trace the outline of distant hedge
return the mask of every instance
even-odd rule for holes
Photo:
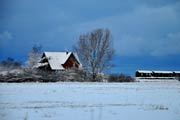
[[[54,82],[65,81],[70,82],[71,80],[71,82],[75,81],[80,82],[85,82],[86,78],[86,74],[82,71],[75,70],[61,71],[46,71],[34,69],[34,70],[27,69],[23,69],[21,73],[10,73],[10,72],[5,75],[1,75],[0,73],[0,82]]]
[[[92,80],[92,78],[91,74],[89,74],[81,70],[74,69],[63,71],[46,71],[35,69],[19,69],[14,70],[11,70],[9,71],[5,74],[0,74],[0,82],[7,82],[11,83],[16,82],[14,83],[21,82],[61,82],[59,81],[64,82],[104,82],[102,81],[109,82],[134,82],[134,78],[131,77],[123,74],[112,74],[108,76],[106,75],[98,75],[97,79],[96,81]]]
[[[136,80],[130,76],[129,76],[122,74],[111,74],[110,76],[109,74],[108,81],[109,82],[133,82]]]

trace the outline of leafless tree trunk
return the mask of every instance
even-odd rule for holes
[[[29,53],[28,57],[28,61],[26,63],[28,67],[28,68],[33,69],[35,66],[36,68],[37,63],[38,65],[38,60],[40,59],[40,55],[42,47],[39,45],[40,46],[34,45],[31,52]]]
[[[94,80],[96,80],[97,76],[97,74],[102,72],[107,69],[111,67],[110,60],[111,60],[114,53],[114,51],[112,43],[112,39],[110,31],[107,29],[95,29],[95,30],[89,33],[81,35],[80,36],[78,43],[74,46],[74,49],[77,53],[81,60],[83,64],[83,67],[92,74],[93,81]]]

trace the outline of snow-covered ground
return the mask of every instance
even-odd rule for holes
[[[125,83],[0,83],[0,120],[180,120],[180,82],[175,81],[173,82],[147,82]]]

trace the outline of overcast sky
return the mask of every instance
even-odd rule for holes
[[[66,49],[71,50],[73,45],[78,41],[78,37],[83,33],[85,33],[97,28],[107,28],[112,32],[114,46],[116,53],[113,63],[117,66],[110,71],[112,72],[123,73],[132,75],[138,69],[175,70],[180,70],[180,0],[130,0],[86,0],[0,0],[0,60],[10,57],[18,60],[25,61],[29,52],[34,44],[42,45],[44,51],[63,51]]]

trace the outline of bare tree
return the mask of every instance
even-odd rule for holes
[[[41,49],[42,49],[41,45],[34,45],[31,52],[29,53],[28,58],[27,64],[28,68],[32,69],[37,65],[40,58]]]
[[[74,45],[74,50],[76,51],[80,58],[86,70],[90,72],[94,81],[96,80],[97,76],[98,73],[102,73],[105,70],[111,67],[110,60],[111,60],[114,53],[114,51],[112,43],[112,37],[110,31],[107,29],[95,29],[95,30],[86,34],[80,35],[79,40],[75,46]]]

